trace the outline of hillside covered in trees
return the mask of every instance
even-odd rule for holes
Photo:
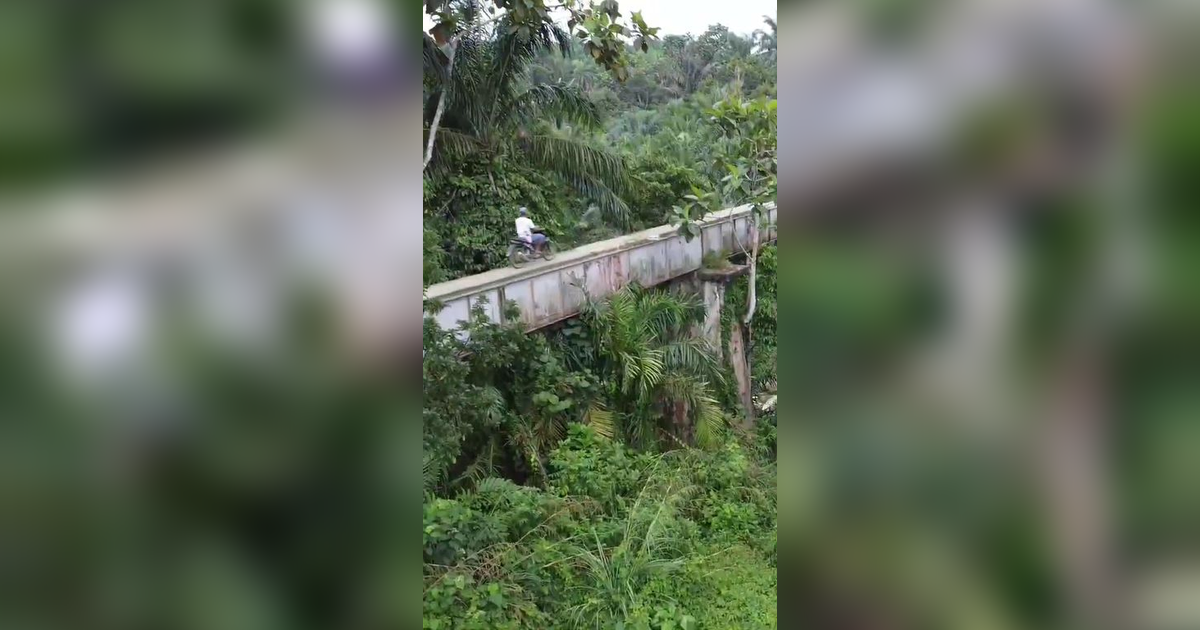
[[[735,144],[711,118],[719,105],[743,107],[768,117],[767,106],[775,97],[775,23],[767,18],[761,31],[751,36],[738,35],[717,24],[697,35],[670,35],[646,42],[646,51],[629,46],[627,77],[620,81],[588,55],[580,42],[564,32],[548,31],[532,41],[511,44],[482,28],[466,31],[454,63],[455,72],[443,74],[437,62],[426,73],[426,141],[443,90],[450,96],[440,119],[424,186],[425,284],[501,267],[517,206],[527,206],[538,224],[548,228],[562,249],[673,221],[673,207],[683,204],[688,194],[702,198],[713,208],[743,201],[736,195],[703,196],[718,191]]]
[[[684,291],[631,286],[604,300],[590,300],[581,317],[530,335],[518,322],[489,322],[481,304],[461,331],[441,329],[431,315],[440,305],[427,302],[424,329],[424,628],[442,629],[495,628],[776,628],[775,422],[773,412],[746,419],[726,357],[697,333],[705,311],[700,296]],[[700,34],[626,39],[617,67],[608,67],[593,41],[549,23],[525,35],[465,2],[446,44],[427,40],[425,140],[428,148],[424,192],[424,268],[426,285],[503,266],[517,206],[526,206],[563,249],[658,225],[677,224],[686,237],[690,220],[719,207],[774,201],[775,23],[768,18],[755,34],[738,35],[717,24]],[[757,262],[757,276],[739,278],[726,297],[722,323],[725,339],[748,312],[749,282],[755,282],[756,313],[747,328],[755,390],[765,396],[775,389],[776,250],[772,244],[759,252],[730,252]]]

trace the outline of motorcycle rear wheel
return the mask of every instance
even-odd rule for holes
[[[514,268],[520,268],[528,259],[523,247],[514,244],[509,246],[507,256],[510,263]]]

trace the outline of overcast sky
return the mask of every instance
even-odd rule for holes
[[[659,34],[701,34],[709,25],[721,23],[734,32],[748,35],[757,29],[764,28],[763,15],[775,18],[777,13],[775,0],[620,0],[620,8],[625,16],[634,11],[640,11],[649,25],[662,28]]]
[[[763,15],[770,16],[773,20],[777,14],[775,0],[620,0],[619,5],[624,18],[634,11],[640,11],[648,24],[662,29],[658,35],[701,33],[711,24],[723,24],[733,32],[748,35],[757,29],[764,28]],[[426,29],[432,26],[432,20],[426,15],[424,20]]]

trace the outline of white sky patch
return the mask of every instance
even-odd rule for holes
[[[777,12],[775,0],[620,0],[619,5],[623,18],[628,18],[634,11],[640,11],[649,26],[660,28],[659,36],[692,34],[697,36],[713,24],[723,24],[733,32],[747,36],[757,29],[768,30],[762,19],[764,15],[776,20]],[[423,25],[426,31],[434,25],[430,16],[424,15]],[[559,21],[565,23],[567,18],[565,12],[560,12]]]
[[[723,24],[736,34],[748,35],[757,29],[768,30],[763,21],[763,15],[776,19],[776,0],[620,0],[620,8],[625,16],[639,10],[649,26],[662,28],[659,34],[700,34],[711,25]]]

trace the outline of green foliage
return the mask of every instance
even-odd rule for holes
[[[480,304],[463,328],[467,341],[426,319],[426,461],[449,462],[449,473],[440,477],[430,465],[424,514],[425,628],[717,628],[770,627],[774,617],[775,468],[772,448],[753,437],[714,432],[710,450],[681,449],[690,434],[675,424],[675,403],[697,404],[709,378],[720,379],[720,371],[689,331],[704,310],[692,297],[632,287],[601,303],[590,303],[586,317],[567,323],[548,337],[526,334],[520,326],[491,323]],[[642,440],[639,424],[677,437],[673,440]],[[703,394],[717,414],[728,413],[712,394]],[[497,466],[475,465],[484,458],[500,462]],[[695,392],[680,384],[694,380]]]
[[[760,393],[776,381],[776,361],[778,345],[777,325],[778,309],[777,277],[778,271],[778,249],[776,245],[766,245],[759,253],[756,285],[756,314],[749,326],[746,340],[752,378],[756,393]],[[722,313],[723,327],[729,327],[740,321],[747,308],[749,277],[745,275],[736,279],[726,291]]]
[[[769,31],[765,29],[756,30],[752,35],[757,50],[773,63],[776,61],[778,41],[777,36],[777,25],[774,19],[764,16],[764,24],[768,27]]]
[[[680,570],[667,577],[652,581],[647,589],[654,597],[671,603],[657,605],[645,612],[634,611],[643,618],[625,628],[669,628],[681,630],[686,627],[728,630],[752,629],[764,630],[777,628],[777,579],[774,567],[765,570],[762,556],[745,546],[721,548],[718,555],[691,557]],[[647,621],[647,613],[653,614]]]
[[[786,283],[786,290],[777,294],[785,303],[777,307],[788,312],[788,343],[805,349],[804,353],[789,353],[782,359],[787,362],[789,374],[804,375],[799,381],[816,392],[830,393],[835,382],[853,389],[857,380],[854,376],[858,370],[883,364],[913,341],[931,321],[928,278],[912,267],[897,264],[887,253],[865,246],[806,240],[790,250],[788,271],[780,281]]]
[[[498,627],[591,628],[774,628],[775,611],[774,532],[774,464],[755,455],[761,451],[734,443],[713,452],[677,451],[667,455],[638,454],[582,425],[576,425],[551,457],[551,485],[545,490],[518,487],[507,481],[488,479],[456,500],[432,499],[425,510],[425,627],[454,628]],[[430,563],[429,554],[447,549],[462,548],[452,565]]]
[[[702,258],[702,268],[716,270],[730,268],[732,265],[729,260],[729,251],[709,251]]]
[[[433,476],[450,478],[452,485],[460,485],[503,472],[521,479],[545,477],[544,464],[551,447],[565,436],[567,424],[595,416],[601,390],[596,377],[585,367],[570,370],[543,336],[527,335],[520,325],[494,323],[488,318],[486,302],[477,302],[468,322],[458,331],[441,329],[431,317],[425,317],[424,376],[426,383],[423,410],[425,424],[424,447]],[[461,339],[458,332],[465,332],[467,339]]]
[[[725,201],[732,204],[751,203],[755,205],[755,218],[761,222],[762,205],[775,199],[777,192],[777,101],[764,98],[749,100],[733,98],[722,101],[709,111],[710,119],[728,142],[724,146],[724,151],[717,156],[717,162],[725,172],[721,178]]]
[[[633,444],[645,447],[665,441],[706,444],[714,444],[727,426],[726,417],[715,398],[713,387],[724,383],[719,356],[694,330],[705,314],[703,303],[697,296],[680,292],[648,291],[633,285],[628,285],[600,304],[589,299],[580,316],[589,329],[595,371],[605,385],[607,397],[620,420],[614,432]]]
[[[501,528],[497,519],[482,515],[454,500],[444,499],[435,499],[423,505],[424,532],[423,536],[424,560],[427,564],[448,566],[470,555],[478,553],[501,539]]]
[[[677,225],[678,233],[689,241],[699,235],[699,228],[695,222],[707,212],[717,210],[722,205],[752,204],[752,217],[758,226],[765,225],[767,203],[773,202],[777,194],[777,142],[776,135],[777,115],[777,101],[764,99],[744,100],[735,96],[718,103],[708,111],[711,123],[723,141],[714,153],[714,168],[721,172],[719,179],[720,197],[713,191],[705,192],[696,187],[692,194],[683,196],[683,206],[673,206],[671,222]],[[756,244],[745,244],[746,251],[751,255],[750,264],[755,265],[753,252],[757,249]]]
[[[426,178],[436,179],[451,177],[463,171],[462,161],[469,162],[468,170],[480,168],[494,182],[498,160],[516,161],[553,177],[596,202],[615,223],[624,224],[628,219],[628,207],[621,197],[630,187],[620,156],[562,130],[564,123],[591,130],[599,125],[599,111],[576,87],[561,83],[549,84],[529,83],[526,71],[540,52],[570,53],[570,36],[549,19],[538,18],[524,23],[518,10],[501,15],[494,30],[479,12],[473,9],[455,17],[453,42],[449,52],[433,51],[434,62],[425,67],[424,147],[434,132],[434,120],[438,122]],[[528,10],[538,13],[545,8],[535,6]],[[621,64],[613,58],[605,63]]]
[[[708,213],[718,209],[719,201],[717,193],[713,191],[705,191],[698,188],[693,188],[692,193],[683,196],[682,205],[672,206],[671,217],[672,223],[676,224],[678,232],[688,243],[701,234],[699,221]]]
[[[547,4],[545,0],[487,0],[482,2],[457,0],[425,0],[425,14],[433,17],[436,21],[429,33],[436,44],[444,44],[474,25],[482,18],[489,22],[496,21],[503,32],[519,41],[529,41],[548,28],[558,28],[550,10],[557,8],[569,11],[567,27],[584,45],[588,54],[596,63],[609,71],[616,80],[623,81],[628,75],[623,37],[636,36],[635,47],[645,50],[647,44],[655,38],[659,29],[646,24],[639,12],[634,12],[626,22],[616,0],[604,0],[586,3],[576,0]]]
[[[643,469],[647,466],[647,459],[635,456],[619,443],[599,436],[595,430],[581,425],[571,426],[568,437],[555,451],[551,461],[554,472],[550,478],[551,488],[563,495],[586,497],[596,500],[603,507],[611,512],[617,511],[626,497],[630,496],[642,480]]]
[[[684,196],[705,185],[706,181],[700,173],[690,167],[681,165],[665,158],[649,155],[640,155],[630,159],[630,168],[637,183],[636,193],[630,200],[634,227],[643,229],[665,224],[670,221],[670,209]]]
[[[544,626],[547,620],[534,604],[523,598],[524,594],[520,588],[513,585],[496,582],[478,582],[469,572],[443,574],[434,585],[427,587],[423,594],[423,628],[430,630],[489,630],[493,629],[516,630]]]
[[[542,478],[549,448],[565,437],[567,426],[574,422],[588,422],[604,434],[644,447],[677,441],[714,444],[725,428],[725,418],[710,385],[724,384],[718,359],[691,329],[703,317],[703,306],[695,296],[628,287],[602,303],[589,303],[581,320],[582,328],[569,327],[553,340],[540,335],[527,335],[520,325],[495,323],[488,318],[486,303],[478,302],[461,331],[442,330],[431,316],[424,322],[425,434],[424,447],[431,476],[458,484],[502,471],[520,478]]]
[[[431,318],[425,319],[425,628],[625,628],[640,629],[775,628],[775,502],[774,425],[764,422],[749,436],[729,431],[729,420],[741,412],[720,354],[693,333],[705,310],[697,296],[629,287],[602,301],[589,300],[582,316],[543,334],[527,335],[519,324],[491,322],[480,304],[460,331],[441,330]],[[541,2],[521,3],[521,14],[495,31],[469,32],[467,19],[443,28],[442,35],[461,34],[452,81],[438,49],[426,71],[427,127],[443,88],[449,96],[425,186],[426,283],[500,267],[518,205],[522,206],[566,248],[675,220],[682,211],[694,219],[730,200],[770,199],[774,141],[774,91],[774,40],[763,33],[747,39],[716,25],[699,36],[655,38],[635,14],[632,27],[620,25],[614,2],[578,8],[565,33],[539,23]],[[759,286],[762,313],[751,334],[756,383],[773,381],[776,256],[772,248],[764,251]],[[634,41],[618,43],[624,27]]]
[[[461,40],[452,81],[444,76],[446,61],[436,49],[426,75],[426,131],[445,85],[451,87],[425,184],[427,282],[450,279],[506,265],[505,253],[517,205],[529,207],[536,223],[548,227],[560,250],[679,220],[673,208],[694,191],[719,192],[704,208],[695,208],[691,218],[756,190],[746,175],[727,191],[730,173],[722,157],[736,155],[743,149],[711,119],[714,108],[727,101],[747,104],[750,121],[761,120],[770,102],[757,98],[774,94],[774,60],[762,35],[755,43],[718,25],[699,35],[646,41],[646,51],[622,57],[624,81],[618,81],[593,60],[586,41],[551,31],[534,31],[527,43],[504,44],[505,32],[472,31]],[[599,28],[610,28],[614,22],[602,12],[592,16]],[[455,26],[466,33],[465,22]]]
[[[460,162],[456,174],[443,178],[427,178],[425,184],[424,227],[424,250],[434,253],[433,259],[426,255],[426,269],[437,269],[435,277],[441,281],[478,273],[507,264],[506,253],[509,240],[513,235],[518,206],[526,206],[537,224],[547,228],[561,247],[573,246],[571,230],[582,218],[573,213],[573,208],[583,208],[586,204],[565,185],[552,176],[505,158],[497,158],[487,162],[471,159]]]

